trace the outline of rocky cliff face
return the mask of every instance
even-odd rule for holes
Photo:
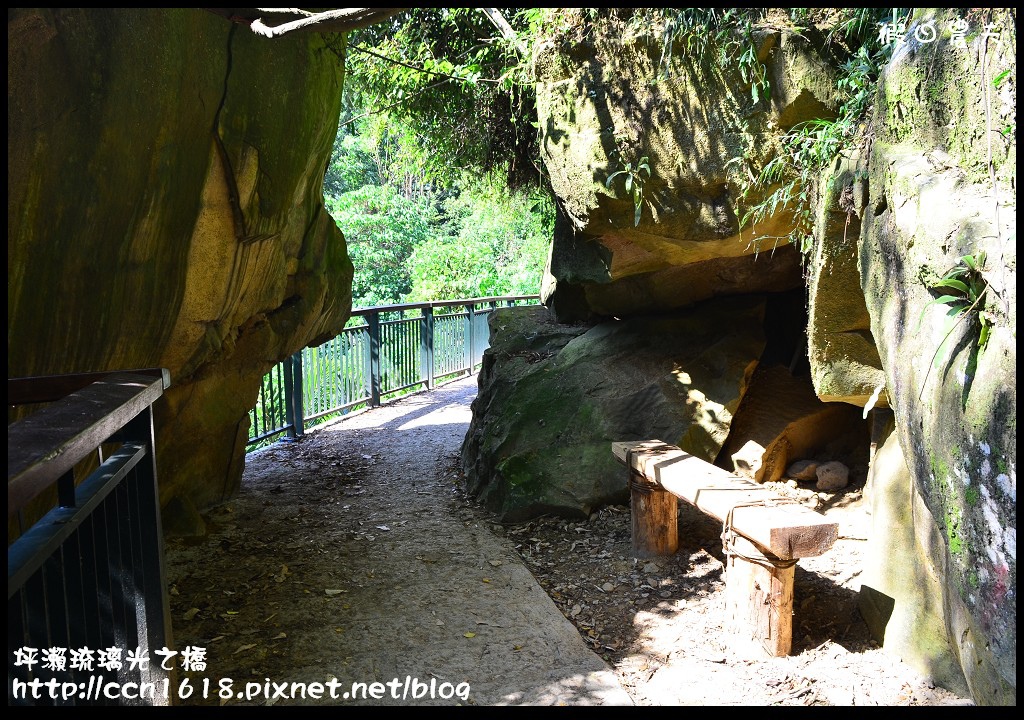
[[[496,325],[463,461],[472,489],[509,517],[571,506],[586,513],[587,503],[541,501],[571,496],[562,489],[611,472],[597,447],[637,431],[722,463],[751,438],[766,448],[763,467],[775,474],[790,459],[773,454],[815,434],[830,425],[837,440],[867,436],[862,414],[874,413],[879,462],[870,468],[878,553],[865,570],[864,613],[881,597],[890,613],[870,618],[892,652],[950,688],[967,690],[981,704],[1015,704],[1015,113],[1014,19],[1001,13],[964,16],[975,28],[962,49],[946,31],[927,44],[913,37],[917,27],[947,28],[962,17],[950,11],[917,11],[907,37],[884,69],[860,150],[841,157],[817,182],[813,238],[804,269],[789,241],[795,221],[789,213],[777,213],[755,228],[741,228],[743,175],[778,153],[780,134],[802,120],[834,118],[836,78],[843,62],[818,44],[772,30],[757,35],[758,58],[772,82],[772,98],[758,97],[732,67],[716,65],[626,26],[620,15],[570,13],[537,49],[535,59],[543,159],[561,207],[542,297],[556,319],[579,329],[547,332],[552,344],[518,348],[540,352],[535,371]],[[607,362],[635,388],[611,398],[608,379],[583,370],[568,377],[560,356],[582,342],[593,358],[605,357],[603,337],[613,344],[628,323],[640,359],[654,346],[669,350],[678,339],[663,324],[656,339],[640,329],[655,316],[691,312],[733,329],[731,337],[766,338],[755,371],[735,364],[726,373],[731,392],[718,434],[708,435],[682,395],[651,395],[648,415],[655,425],[608,423],[616,407],[665,375],[659,362],[631,364],[627,353]],[[752,329],[730,316],[726,296],[779,292],[806,286],[806,315]],[[944,352],[935,352],[948,332],[951,301],[930,302],[951,289],[935,283],[983,252],[985,259],[971,281],[983,297],[952,329]],[[545,398],[572,417],[548,430],[533,412],[517,417],[490,397],[514,397],[524,387],[531,409]],[[777,434],[757,417],[790,396],[803,405]],[[704,377],[681,364],[701,398],[713,397]],[[550,471],[542,457],[561,457],[572,447],[574,460]],[[755,234],[779,238],[776,248],[750,243]],[[887,413],[893,418],[891,435],[879,432]],[[601,496],[611,498],[615,480],[607,481]],[[999,27],[1001,42],[980,31]],[[795,322],[807,339],[791,340]],[[589,407],[589,422],[571,418]]]
[[[857,250],[861,283],[881,361],[886,391],[895,415],[895,431],[917,495],[929,511],[909,518],[917,537],[941,538],[942,550],[921,553],[921,564],[939,578],[941,614],[949,631],[949,640],[973,696],[982,703],[1015,704],[1016,635],[1015,588],[1016,343],[1015,142],[1015,71],[1014,23],[1009,15],[997,14],[989,19],[1001,37],[981,32],[962,49],[943,39],[931,44],[912,41],[898,48],[883,73],[874,113],[876,133],[866,163],[868,189]],[[932,300],[962,296],[957,286],[936,285],[944,276],[977,260],[979,269],[959,276],[981,296],[977,304]],[[927,11],[915,16],[915,24],[948,27],[957,16],[947,11]],[[881,558],[877,571],[888,587],[904,582]]]
[[[796,97],[813,95],[812,75],[790,74],[791,98],[776,108],[765,96],[755,100],[737,69],[680,51],[664,53],[664,45],[616,26],[592,33],[582,18],[569,14],[563,30],[540,42],[534,56],[542,156],[561,209],[543,293],[545,301],[563,321],[682,307],[715,295],[784,290],[801,285],[796,255],[788,245],[792,218],[783,213],[754,228],[740,230],[738,194],[747,171],[733,160],[744,156],[752,163],[767,159],[778,145],[778,119],[784,115],[795,123],[801,112],[793,107]],[[772,57],[778,37],[765,34],[760,49],[765,58]],[[763,247],[750,241],[759,234],[777,238]]]
[[[547,513],[584,517],[606,504],[628,500],[622,468],[609,451],[611,439],[635,440],[666,437],[713,462],[726,439],[730,421],[763,348],[764,298],[744,297],[660,316],[608,320],[591,326],[558,324],[546,308],[514,308],[497,310],[490,319],[492,346],[486,353],[472,423],[463,446],[463,464],[470,478],[470,490],[504,521],[519,521]]]
[[[171,371],[173,385],[157,408],[157,441],[162,503],[169,526],[195,531],[196,509],[231,496],[240,482],[248,420],[262,375],[280,358],[341,329],[350,309],[351,268],[343,238],[322,206],[321,183],[335,134],[342,81],[343,37],[312,35],[266,40],[199,9],[154,10],[20,9],[8,14],[9,196],[8,373],[19,376],[163,366]]]
[[[749,174],[779,151],[782,130],[835,107],[834,63],[819,47],[778,32],[761,32],[756,39],[759,56],[780,87],[774,98],[753,91],[737,67],[716,63],[714,50],[698,55],[679,44],[669,49],[661,31],[642,34],[628,24],[629,13],[593,13],[569,10],[535,49],[541,151],[559,207],[542,297],[557,321],[595,326],[580,337],[596,358],[604,355],[606,339],[628,335],[643,355],[664,353],[659,360],[687,375],[686,392],[651,399],[651,405],[664,403],[677,421],[655,427],[636,422],[584,424],[588,446],[638,438],[641,430],[711,461],[730,462],[720,454],[754,439],[772,450],[774,460],[764,465],[773,475],[783,470],[791,452],[817,450],[826,440],[821,433],[793,430],[823,425],[819,418],[858,414],[823,408],[806,376],[795,380],[781,394],[762,385],[757,403],[740,403],[754,379],[777,377],[778,372],[752,373],[759,362],[791,376],[802,347],[800,317],[786,312],[761,313],[758,323],[736,308],[736,296],[764,297],[803,288],[801,256],[789,241],[795,218],[783,211],[752,227],[740,227],[745,203],[757,202],[756,191],[741,201]],[[511,492],[501,464],[518,457],[519,476],[538,475],[560,483],[532,442],[545,432],[528,426],[533,416],[507,417],[502,403],[481,403],[463,454],[472,487],[486,497],[501,497],[501,513],[515,517],[540,504],[525,492]],[[530,373],[531,397],[564,395],[570,383],[605,415],[666,372],[648,363],[649,378],[626,361],[623,384],[570,372]],[[481,376],[481,398],[503,385],[525,382],[497,350]],[[770,412],[781,396],[801,399],[795,414],[780,412],[769,436],[733,414]],[[625,490],[625,479],[601,453],[590,452],[576,471]],[[723,331],[745,351],[719,363],[698,360],[704,352],[721,357],[721,341],[711,328]],[[688,319],[654,339],[643,336],[654,317]],[[485,441],[497,426],[518,428],[497,445]],[[593,503],[570,500],[562,509],[588,513]],[[696,398],[725,398],[714,410],[700,409]],[[747,436],[727,438],[735,419]],[[700,419],[710,412],[718,425],[711,432]],[[560,333],[548,333],[557,346]],[[560,355],[558,346],[544,352]]]

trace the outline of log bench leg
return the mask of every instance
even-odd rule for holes
[[[635,472],[631,472],[629,481],[631,500],[631,529],[634,555],[638,557],[652,557],[674,555],[678,549],[678,498],[673,494],[650,482],[643,476]]]
[[[742,537],[734,536],[727,552],[726,583],[726,626],[738,642],[751,641],[765,650],[769,655],[778,657],[789,655],[792,643],[793,588],[795,573],[795,560],[784,561],[764,553],[755,545]]]

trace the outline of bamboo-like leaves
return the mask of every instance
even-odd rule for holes
[[[644,185],[651,176],[651,171],[648,157],[644,156],[637,163],[635,168],[631,162],[624,163],[623,168],[609,175],[606,180],[606,187],[611,189],[613,183],[619,175],[624,175],[624,184],[626,192],[631,195],[635,205],[634,226],[638,226],[641,217]]]

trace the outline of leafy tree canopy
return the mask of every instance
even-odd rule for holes
[[[346,237],[349,255],[355,267],[352,290],[354,305],[367,306],[402,302],[411,290],[411,276],[408,259],[415,247],[427,241],[432,233],[432,222],[437,216],[430,199],[415,199],[404,197],[394,186],[367,184],[359,188],[327,199],[327,207]]]
[[[415,248],[410,259],[412,282],[412,297],[423,300],[527,294],[537,294],[552,232],[553,205],[549,196],[539,193],[507,193],[493,177],[479,182],[459,194],[450,197],[442,203],[448,218],[444,230]]]
[[[378,119],[368,117],[340,128],[324,184],[326,206],[345,235],[354,268],[353,301],[356,307],[428,300],[538,293],[553,229],[554,205],[547,191],[508,190],[503,167],[476,178],[466,176],[446,186],[427,181],[419,154],[408,152],[407,126],[388,126]]]
[[[548,191],[540,182],[533,87],[525,78],[526,36],[536,31],[543,11],[502,9],[496,24],[513,23],[502,30],[479,8],[418,8],[404,11],[383,22],[349,34],[345,88],[337,139],[324,184],[325,203],[346,236],[354,266],[353,297],[357,306],[440,299],[538,293],[551,235],[554,207]]]
[[[443,185],[452,184],[461,174],[506,170],[509,186],[516,189],[536,183],[539,177],[535,97],[526,73],[525,40],[536,32],[545,11],[537,9],[499,9],[515,37],[502,34],[482,10],[475,8],[413,8],[402,12],[385,21],[350,34],[347,56],[346,100],[350,123],[362,113],[386,119],[393,125],[403,125],[411,147],[406,151],[417,156],[424,176]]]

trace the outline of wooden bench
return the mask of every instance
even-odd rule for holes
[[[678,550],[678,497],[723,523],[723,547],[726,557],[726,626],[741,641],[754,641],[772,656],[788,656],[792,643],[793,583],[798,558],[817,556],[829,550],[838,538],[838,525],[816,512],[747,479],[717,467],[674,446],[656,441],[611,443],[614,455],[628,467],[631,496],[632,541],[635,555],[645,557],[672,555]]]

